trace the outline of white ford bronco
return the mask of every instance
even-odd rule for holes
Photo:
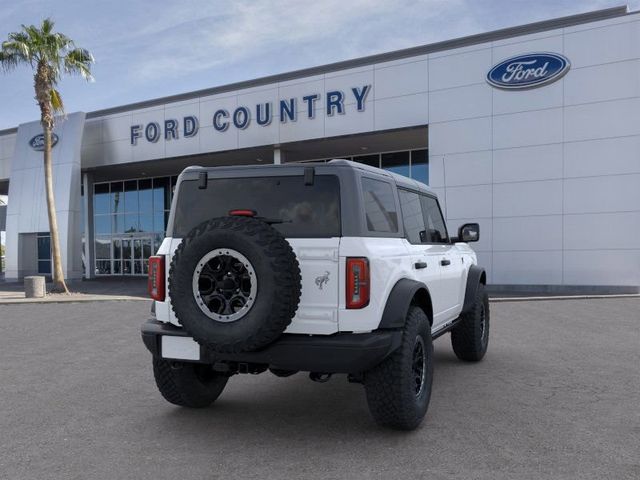
[[[305,370],[314,381],[327,381],[333,373],[347,374],[350,381],[364,384],[369,408],[376,422],[399,430],[418,427],[429,405],[433,371],[433,339],[449,332],[456,357],[466,361],[481,361],[487,349],[489,334],[489,308],[484,270],[477,266],[476,254],[466,243],[479,240],[479,225],[463,224],[454,238],[449,236],[436,195],[424,184],[389,172],[345,160],[334,160],[324,163],[204,168],[190,166],[179,175],[169,218],[167,234],[157,254],[149,260],[149,290],[153,299],[152,318],[142,326],[142,340],[153,356],[153,371],[160,393],[172,404],[188,407],[206,407],[216,400],[233,374],[270,372],[282,378]]]

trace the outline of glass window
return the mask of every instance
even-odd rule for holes
[[[411,160],[412,164],[411,169],[411,177],[416,180],[425,184],[429,185],[429,175],[428,154],[428,150],[415,150],[411,152]]]
[[[37,258],[40,260],[44,260],[51,259],[51,248],[50,235],[42,236],[38,235],[37,240]]]
[[[153,197],[152,180],[150,179],[138,180],[139,194],[139,212],[153,212]]]
[[[94,226],[96,235],[107,235],[111,233],[111,215],[95,215],[94,218]]]
[[[124,181],[124,204],[125,212],[138,212],[139,208],[138,193],[138,189],[137,180]]]
[[[96,269],[95,273],[98,275],[111,274],[111,261],[109,260],[100,260],[96,261]]]
[[[51,274],[51,261],[49,260],[38,260],[38,273],[43,274]]]
[[[363,178],[362,182],[365,211],[367,226],[370,231],[394,233],[398,231],[398,225],[396,207],[392,188],[390,184],[386,182],[367,178]]]
[[[95,238],[95,253],[96,259],[107,259],[111,258],[110,243],[110,237],[104,238]]]
[[[106,214],[110,213],[110,208],[109,204],[110,200],[109,191],[109,183],[105,183],[101,184],[94,184],[94,214]]]
[[[170,209],[170,181],[168,177],[161,178],[153,178],[153,210],[157,212],[158,211],[162,211]]]
[[[417,244],[424,243],[426,239],[426,232],[420,197],[417,193],[399,189],[399,194],[405,234],[409,242],[413,244]]]
[[[381,164],[383,169],[408,177],[410,177],[410,154],[407,150],[403,152],[386,153],[381,155]]]
[[[123,198],[123,186],[122,182],[111,182],[111,213],[120,213],[124,211]]]
[[[377,154],[373,155],[369,155],[357,156],[353,157],[353,161],[355,161],[361,163],[378,168],[380,167],[380,156]]]
[[[331,237],[340,235],[340,199],[338,177],[331,175],[316,175],[313,185],[305,185],[303,176],[266,177],[215,179],[209,180],[208,189],[199,189],[197,180],[186,181],[181,184],[179,197],[177,202],[173,237],[183,237],[195,226],[212,218],[228,215],[229,211],[235,209],[250,209],[256,211],[258,216],[283,221],[272,225],[286,237]]]
[[[133,233],[139,231],[138,224],[138,213],[128,214],[124,215],[124,233]]]
[[[139,230],[142,232],[154,232],[153,225],[153,214],[149,213],[141,212],[139,218]]]
[[[164,232],[166,228],[164,212],[156,212],[153,216],[153,228],[155,232]]]
[[[114,234],[117,233],[124,233],[124,215],[122,214],[118,214],[116,215],[112,215],[112,231]]]
[[[432,243],[448,243],[448,236],[446,226],[438,203],[436,199],[425,195],[421,195],[422,206],[424,217],[424,221],[427,228],[427,242]]]

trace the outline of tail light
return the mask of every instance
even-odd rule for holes
[[[163,302],[165,299],[165,256],[153,256],[149,258],[148,291],[152,299]]]
[[[367,258],[363,257],[348,257],[346,261],[346,309],[360,309],[365,307],[369,304],[370,296],[370,279],[369,262]]]

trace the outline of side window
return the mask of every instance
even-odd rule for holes
[[[373,232],[392,233],[398,232],[398,220],[392,186],[386,182],[367,178],[363,178],[362,182],[365,212],[368,230]]]
[[[427,239],[426,235],[425,222],[422,210],[420,195],[410,191],[399,189],[399,194],[403,221],[405,233],[409,242],[413,244],[417,244],[424,243]]]
[[[423,209],[424,219],[427,231],[428,243],[448,243],[448,236],[446,226],[436,199],[432,197],[421,195],[421,200]]]

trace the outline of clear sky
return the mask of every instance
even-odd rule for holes
[[[54,0],[0,0],[0,39],[5,40],[9,32],[18,30],[22,23],[37,23],[46,16],[54,18],[58,30],[75,39],[78,45],[90,50],[96,58],[94,69],[95,83],[87,84],[79,79],[65,79],[60,86],[67,112],[94,110],[339,61],[532,22],[624,4],[622,0],[255,0],[126,0]],[[0,129],[16,126],[20,123],[38,119],[38,111],[33,98],[32,75],[25,67],[8,74],[0,73]],[[640,7],[640,0],[627,1],[632,11]]]

